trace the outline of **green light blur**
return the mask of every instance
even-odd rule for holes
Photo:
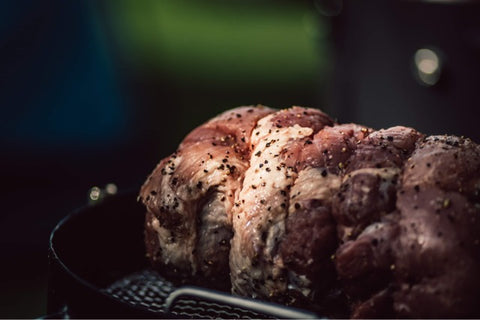
[[[109,10],[118,42],[130,62],[145,67],[159,68],[173,80],[185,85],[250,86],[265,83],[272,85],[279,83],[310,82],[328,71],[328,56],[327,47],[321,36],[327,32],[326,25],[306,2],[266,1],[229,1],[211,0],[207,1],[185,0],[138,1],[124,0],[109,1]]]

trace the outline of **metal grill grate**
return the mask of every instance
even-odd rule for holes
[[[255,312],[250,310],[207,301],[203,301],[197,298],[190,297],[186,297],[176,301],[174,305],[171,309],[171,312],[181,317],[195,318],[226,319],[269,319],[270,317],[264,314]]]
[[[115,282],[108,287],[104,291],[113,297],[123,302],[135,306],[141,306],[152,312],[163,314],[168,310],[165,304],[167,297],[177,288],[172,283],[153,270],[144,270],[127,276]],[[170,309],[170,312],[182,318],[208,318],[213,319],[224,318],[239,318],[248,319],[269,318],[266,315],[241,308],[202,300],[196,297],[179,297]]]
[[[141,307],[157,314],[161,317],[169,314],[183,318],[224,319],[241,319],[296,318],[318,318],[316,315],[302,310],[298,310],[255,300],[238,298],[225,293],[194,287],[187,287],[177,288],[169,281],[156,272],[148,269],[127,276],[115,282],[103,291],[124,303],[127,303],[135,307]]]
[[[144,270],[127,276],[115,282],[107,288],[104,291],[117,299],[134,306],[142,306],[153,312],[161,313],[165,313],[165,301],[169,294],[175,290],[173,284],[154,271],[150,270]]]

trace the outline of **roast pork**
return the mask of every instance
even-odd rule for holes
[[[278,110],[262,106],[247,106],[226,111],[192,131],[183,141],[176,152],[161,161],[142,187],[139,197],[146,207],[145,238],[147,255],[153,266],[164,274],[179,280],[229,290],[234,294],[312,309],[325,316],[361,318],[392,317],[480,317],[480,309],[477,302],[480,298],[480,146],[467,138],[452,136],[426,136],[414,129],[400,126],[378,130],[355,124],[338,124],[320,110],[300,107]]]

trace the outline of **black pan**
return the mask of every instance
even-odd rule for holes
[[[80,208],[59,222],[51,234],[49,252],[49,280],[47,313],[53,317],[94,318],[246,318],[319,318],[319,316],[310,312],[255,300],[235,297],[226,292],[221,292],[199,287],[188,286],[178,287],[160,274],[150,268],[145,257],[143,238],[144,209],[138,204],[134,192],[106,197],[101,203]]]

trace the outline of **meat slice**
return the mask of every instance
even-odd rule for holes
[[[185,138],[176,153],[162,160],[141,189],[140,196],[147,209],[146,222],[146,242],[147,254],[155,267],[168,275],[191,281],[192,277],[228,286],[229,269],[228,264],[231,237],[233,233],[231,223],[231,213],[235,198],[242,184],[244,173],[248,167],[249,149],[251,132],[259,119],[272,112],[272,108],[260,107],[239,107],[222,114],[196,129]]]
[[[289,297],[287,293],[288,282],[286,270],[279,249],[280,244],[285,234],[285,220],[288,214],[290,190],[294,184],[297,174],[296,167],[287,163],[295,156],[291,145],[297,143],[304,144],[311,140],[316,132],[325,126],[333,124],[332,120],[320,111],[314,109],[294,108],[277,112],[260,120],[252,134],[252,143],[253,149],[250,160],[250,167],[245,173],[245,177],[238,201],[233,211],[233,223],[234,233],[230,256],[230,264],[232,287],[233,292],[240,295],[258,297],[289,303]]]

